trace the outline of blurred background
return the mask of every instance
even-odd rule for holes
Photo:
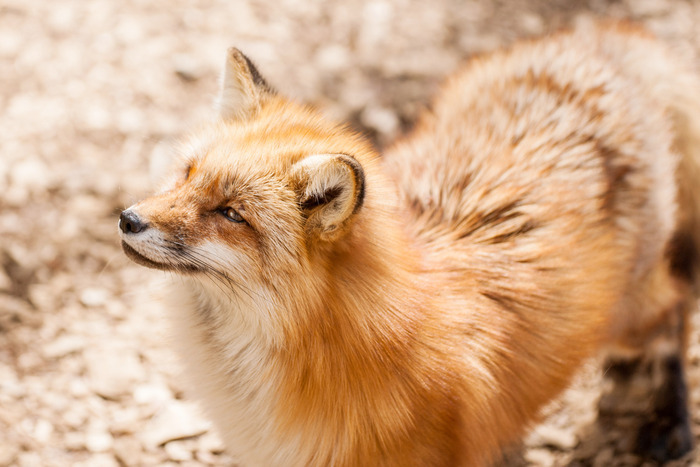
[[[663,39],[690,49],[700,65],[700,3],[687,0],[536,1],[514,0],[374,0],[305,1],[301,0],[51,0],[0,0],[0,466],[52,466],[231,465],[217,436],[192,403],[183,398],[174,358],[168,349],[166,314],[159,301],[166,274],[134,266],[121,255],[116,228],[118,212],[150,191],[149,157],[188,127],[209,117],[226,48],[234,44],[251,57],[267,80],[282,93],[316,105],[332,117],[348,121],[366,132],[381,148],[407,130],[442,80],[467,57],[506,45],[519,38],[543,34],[591,16],[627,18],[642,22]],[[639,465],[623,436],[624,427],[602,433],[594,421],[598,371],[593,362],[563,399],[548,408],[549,417],[527,440],[524,458],[528,465]],[[695,332],[689,356],[695,433],[700,435],[700,345]],[[700,454],[694,453],[673,465],[700,465]]]

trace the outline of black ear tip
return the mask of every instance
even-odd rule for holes
[[[264,89],[269,92],[273,92],[272,89],[262,76],[256,67],[250,59],[246,55],[239,51],[238,52],[245,62],[250,72],[253,82],[259,87]]]
[[[257,87],[266,91],[269,93],[274,93],[273,88],[267,83],[250,58],[243,53],[239,48],[231,46],[227,50],[227,61],[237,63],[239,67],[247,68],[250,78]]]
[[[355,205],[353,211],[354,214],[362,207],[365,196],[365,177],[364,170],[358,160],[349,155],[344,155],[343,159],[353,172],[356,185],[356,192]]]

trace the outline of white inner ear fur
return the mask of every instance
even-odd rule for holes
[[[359,193],[361,180],[357,180],[357,172],[352,168],[355,164],[359,169],[359,164],[346,155],[330,154],[310,155],[293,166],[293,173],[299,184],[300,196],[302,204],[309,200],[328,200],[311,209],[308,221],[308,227],[313,230],[319,230],[322,237],[330,235],[350,217],[356,208]],[[327,199],[328,194],[332,194],[332,199]]]
[[[244,56],[238,49],[230,48],[227,52],[227,56],[223,74],[222,73],[221,84],[217,107],[220,116],[225,119],[232,119],[236,120],[248,117],[259,107],[261,93],[254,81],[252,73]]]

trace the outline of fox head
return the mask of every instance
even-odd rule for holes
[[[119,222],[122,247],[129,258],[144,266],[241,285],[240,294],[263,287],[268,298],[275,301],[274,293],[291,294],[289,286],[302,288],[310,269],[327,262],[348,244],[362,218],[368,190],[367,173],[376,170],[376,155],[370,144],[349,129],[325,121],[316,111],[283,98],[271,89],[247,57],[236,49],[229,49],[220,92],[217,118],[182,140],[182,155],[160,192],[122,211]]]

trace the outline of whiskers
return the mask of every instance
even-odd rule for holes
[[[101,279],[106,270],[112,266],[115,261],[120,261],[124,263],[124,264],[128,264],[129,262],[122,251],[117,251],[119,252],[112,253],[105,262],[105,263],[98,273],[97,278],[99,280]]]
[[[223,263],[220,259],[209,253],[183,243],[169,240],[167,245],[178,257],[182,261],[211,281],[220,291],[232,301],[242,293],[252,300],[258,298],[270,303],[269,298],[262,295],[249,288],[244,284],[232,278],[226,271],[231,269],[231,265]]]

